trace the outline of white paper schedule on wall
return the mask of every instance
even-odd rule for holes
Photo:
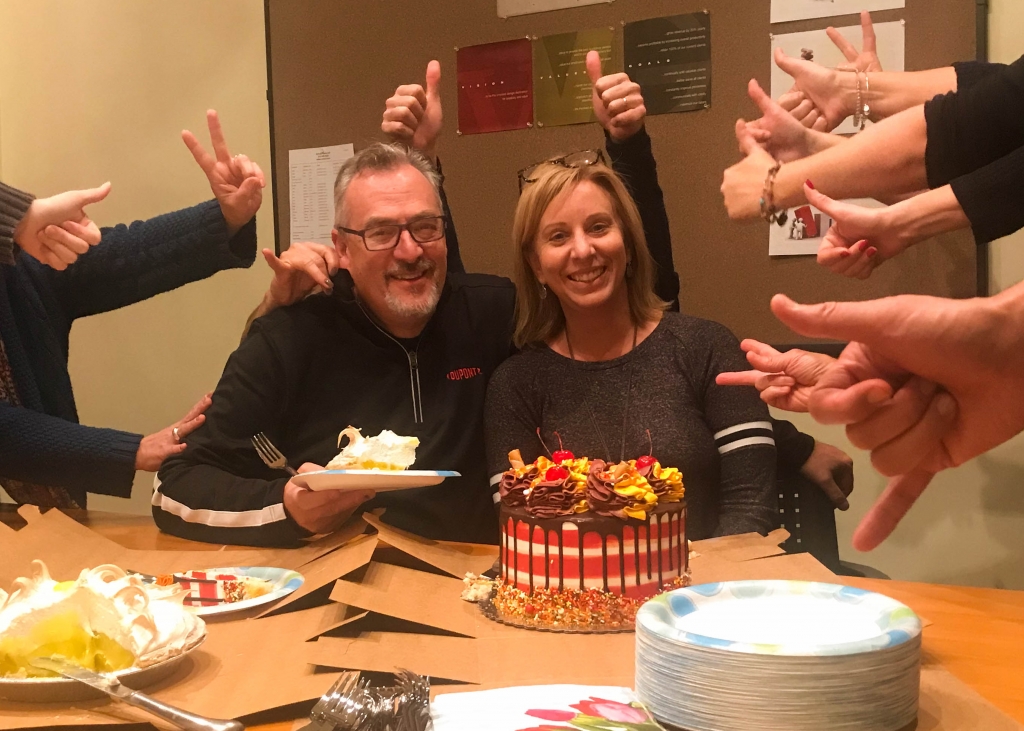
[[[334,218],[333,187],[335,178],[341,165],[354,154],[354,146],[350,143],[324,147],[289,150],[290,220],[290,243],[301,241],[330,245]]]

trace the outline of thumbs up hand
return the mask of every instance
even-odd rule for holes
[[[50,197],[33,200],[24,217],[15,227],[13,238],[24,251],[39,261],[57,270],[63,270],[100,241],[101,235],[98,228],[85,211],[85,207],[101,201],[107,196],[111,188],[109,182],[97,188],[64,192]]]
[[[425,87],[418,84],[399,86],[391,97],[387,100],[381,127],[383,132],[397,141],[403,142],[420,151],[432,160],[435,156],[437,137],[441,134],[443,118],[440,91],[441,68],[438,61],[432,59],[426,69]]]
[[[586,69],[593,86],[592,104],[598,120],[614,141],[623,142],[633,136],[643,127],[646,114],[646,110],[640,87],[624,73],[619,73],[603,76],[600,56],[597,51],[590,51],[586,58]]]

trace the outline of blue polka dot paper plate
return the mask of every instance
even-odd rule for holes
[[[795,581],[737,581],[686,587],[659,596],[642,605],[636,617],[636,689],[639,698],[659,721],[692,731],[819,731],[826,728],[847,731],[897,731],[917,717],[920,677],[921,622],[909,607],[880,594],[832,584]]]
[[[921,621],[910,608],[886,596],[856,588],[824,583],[796,581],[737,581],[706,584],[679,589],[661,595],[644,604],[638,612],[637,623],[665,640],[752,654],[812,656],[852,654],[874,651],[901,644],[921,634]]]

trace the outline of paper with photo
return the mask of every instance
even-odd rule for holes
[[[353,143],[316,148],[296,149],[289,150],[290,222],[290,243],[301,241],[332,245],[331,234],[334,224],[334,210],[333,191],[335,178],[341,165],[355,153]]]
[[[534,101],[536,123],[540,126],[550,126],[588,123],[596,120],[592,102],[592,86],[585,63],[588,52],[595,49],[600,55],[603,69],[608,73],[618,66],[615,56],[613,31],[608,27],[546,36],[535,39],[533,43]]]
[[[833,219],[813,206],[803,205],[787,211],[785,223],[781,226],[774,224],[770,224],[769,247],[769,256],[816,255],[821,242],[833,223]],[[884,207],[881,203],[872,199],[854,199],[845,202],[855,205],[871,208]]]
[[[497,16],[501,18],[555,10],[587,5],[612,2],[612,0],[497,0]]]
[[[812,51],[814,63],[831,68],[848,63],[842,53],[826,34],[824,30],[772,35],[771,52],[780,47],[789,57],[800,58],[803,52]],[[905,71],[905,25],[901,22],[874,23],[879,60],[884,71]],[[776,100],[793,87],[793,79],[771,62],[771,97]],[[858,25],[836,28],[840,33],[858,49],[862,47],[862,28]],[[837,134],[851,134],[856,132],[852,116],[832,131]]]
[[[873,11],[901,8],[905,8],[905,0],[772,0],[770,23],[777,23],[816,18],[829,17],[859,13],[864,10]]]

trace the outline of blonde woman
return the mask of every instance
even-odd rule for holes
[[[736,338],[720,324],[666,311],[667,307],[653,292],[654,267],[636,204],[617,175],[594,153],[581,153],[531,166],[521,173],[522,192],[513,227],[517,297],[516,346],[522,350],[497,368],[488,388],[485,423],[489,473],[496,479],[508,466],[507,453],[517,448],[528,462],[561,443],[576,455],[615,461],[651,454],[664,465],[681,468],[689,509],[687,531],[692,539],[771,529],[774,519],[776,450],[768,411],[753,389],[733,389],[715,384],[717,374],[747,367]]]

